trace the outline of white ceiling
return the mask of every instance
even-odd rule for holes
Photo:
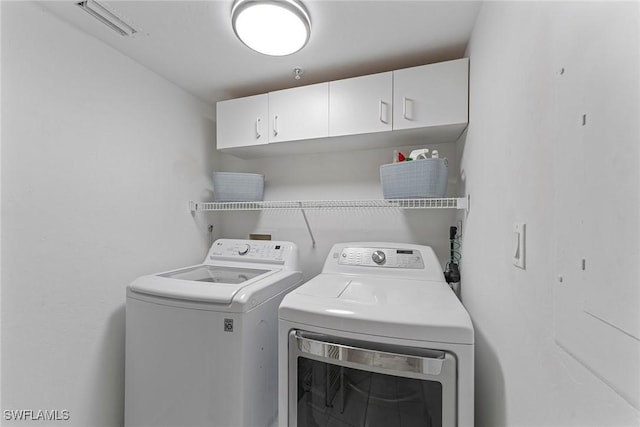
[[[269,57],[254,52],[243,45],[234,35],[230,22],[231,0],[191,1],[102,1],[106,6],[141,32],[133,37],[122,37],[77,7],[74,1],[41,1],[44,7],[56,15],[101,40],[210,104],[220,100],[255,94],[302,85],[368,74],[463,57],[480,5],[480,1],[332,0],[303,0],[312,20],[312,33],[308,45],[298,53],[283,57]],[[303,79],[297,81],[292,78],[295,66],[304,69]]]

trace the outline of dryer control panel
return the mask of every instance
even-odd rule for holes
[[[425,267],[420,251],[408,248],[374,248],[352,247],[346,247],[339,253],[338,260],[339,265],[362,266],[415,269],[424,269]]]
[[[408,243],[380,242],[344,242],[335,244],[331,249],[324,263],[322,273],[339,274],[370,274],[382,277],[390,277],[412,279],[427,281],[433,281],[445,283],[441,264],[432,248],[428,246]]]

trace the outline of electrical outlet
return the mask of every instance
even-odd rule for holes
[[[270,241],[272,236],[270,235],[272,234],[260,233],[252,233],[249,235],[249,239],[252,240],[266,240]]]

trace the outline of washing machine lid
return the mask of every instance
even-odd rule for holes
[[[174,279],[208,283],[241,284],[265,273],[270,270],[242,268],[227,266],[200,265],[160,274],[158,276]]]
[[[201,301],[219,304],[230,304],[237,293],[242,289],[268,277],[281,269],[270,269],[250,268],[234,266],[206,265],[197,265],[154,275],[144,276],[137,279],[130,285],[131,291],[144,294],[182,300],[195,301]]]
[[[453,292],[444,281],[413,280],[397,278],[322,273],[287,295],[279,307],[279,319],[328,329],[393,338],[446,343],[465,344],[473,344],[474,340],[473,328],[469,315]]]

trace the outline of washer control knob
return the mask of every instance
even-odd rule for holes
[[[250,248],[250,245],[248,244],[245,244],[241,245],[238,251],[238,254],[241,255],[245,255],[249,252]]]
[[[385,263],[386,257],[385,253],[381,250],[377,250],[372,253],[372,259],[376,264],[381,265]]]

